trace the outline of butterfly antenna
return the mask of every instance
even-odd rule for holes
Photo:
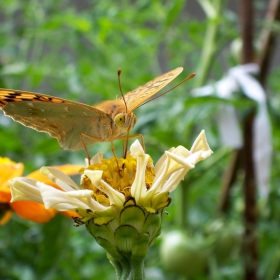
[[[137,108],[147,103],[148,103],[153,100],[158,98],[163,95],[171,91],[179,86],[188,80],[192,78],[197,74],[195,73],[193,73],[191,74],[179,83],[170,89],[154,97],[143,103],[139,106]]]
[[[125,106],[126,110],[126,113],[128,113],[128,110],[126,101],[124,97],[124,95],[122,90],[120,76],[122,71],[120,70],[122,69],[118,69],[118,81],[120,92],[122,96]],[[128,145],[129,133],[129,129],[128,127],[127,136],[124,143],[123,150],[123,158],[126,158]]]
[[[118,83],[120,91],[121,94],[126,108],[126,114],[128,111],[127,104],[125,100],[121,85],[120,77],[122,72],[121,69],[118,69]]]

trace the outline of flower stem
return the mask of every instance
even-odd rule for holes
[[[142,259],[131,259],[130,263],[131,267],[131,271],[128,279],[131,280],[141,280],[145,279],[144,261],[144,259],[140,258]]]
[[[117,280],[122,280],[129,279],[130,271],[130,266],[129,262],[126,258],[116,259],[110,256],[110,254],[107,255],[110,262],[113,266],[115,269],[116,274],[117,278]]]
[[[216,45],[219,23],[219,19],[222,5],[222,1],[220,0],[216,0],[213,6],[215,10],[215,16],[211,17],[210,18],[208,13],[208,21],[208,22],[206,30],[205,38],[203,47],[201,57],[200,63],[197,70],[197,76],[196,81],[195,88],[198,88],[203,86],[206,80],[210,70],[214,57],[216,49]],[[211,1],[207,1],[200,1],[203,2],[207,2],[211,3]],[[206,7],[201,4],[203,9],[204,8]]]
[[[176,200],[175,203],[176,203],[175,214],[175,225],[179,228],[187,229],[187,218],[188,214],[187,213],[187,209],[188,199],[186,191],[187,186],[186,186],[185,182],[183,182],[180,188],[177,189],[174,199]]]

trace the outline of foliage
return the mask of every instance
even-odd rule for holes
[[[89,104],[120,96],[117,80],[117,69],[122,68],[122,86],[125,93],[163,73],[179,66],[185,67],[185,71],[177,78],[177,82],[198,69],[197,76],[200,75],[201,56],[208,20],[204,16],[199,16],[201,9],[197,1],[151,1],[145,0],[109,2],[105,1],[80,1],[59,0],[39,1],[1,0],[0,5],[0,86],[43,93]],[[185,197],[188,235],[204,234],[204,226],[216,217],[222,176],[229,162],[231,150],[221,145],[215,121],[215,114],[219,106],[227,101],[216,98],[193,98],[189,91],[197,84],[194,78],[162,97],[136,110],[138,121],[133,131],[144,135],[147,151],[156,161],[163,151],[173,146],[182,145],[188,148],[200,130],[205,129],[214,155],[190,173],[188,178],[182,186],[186,189]],[[0,279],[112,279],[114,272],[104,253],[84,228],[73,228],[71,222],[58,216],[48,224],[40,225],[23,221],[16,217],[0,230]],[[56,140],[18,124],[0,113],[0,130],[1,156],[9,156],[13,161],[24,162],[26,174],[44,165],[56,165],[68,163],[84,163],[84,151],[74,152],[61,150]],[[260,205],[259,247],[261,279],[274,279],[279,273],[280,263],[279,244],[279,206],[280,194],[277,189],[279,180],[279,156],[274,154],[271,181],[272,191],[268,203]],[[228,69],[236,64],[229,47],[230,43],[239,36],[238,15],[225,4],[217,17],[217,37],[214,54],[207,76],[208,81],[218,81]],[[279,67],[274,67],[269,78],[268,91],[271,97],[270,110],[274,136],[273,141],[274,150],[280,149],[279,130],[276,124],[279,118]],[[208,272],[202,279],[242,279],[242,262],[236,256],[221,266],[210,261]],[[231,194],[232,210],[225,218],[242,226],[242,178],[238,179]],[[162,279],[164,273],[158,256],[159,242],[158,240],[147,258],[147,278]],[[179,197],[173,197],[173,202],[168,209],[171,215],[164,217],[163,231],[168,231],[178,225]],[[242,97],[233,103],[241,116],[254,105]],[[92,155],[100,151],[111,157],[110,143],[93,145],[89,150]],[[122,143],[116,141],[115,146],[117,153],[121,153]],[[174,275],[168,274],[168,279],[179,279]],[[261,12],[266,8],[261,5],[257,5]]]

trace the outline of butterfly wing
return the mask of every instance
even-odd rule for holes
[[[162,75],[147,83],[124,95],[127,104],[128,110],[132,111],[139,107],[142,103],[146,101],[169,83],[175,78],[183,71],[183,67],[179,67],[175,69]]]
[[[84,141],[87,147],[88,146],[101,141],[100,131],[104,129],[108,129],[111,120],[107,114],[93,107],[84,104],[46,95],[28,92],[3,89],[0,89],[0,109],[2,109],[6,115],[21,123],[38,131],[47,133],[56,138],[63,149],[78,150],[83,148],[80,138],[80,134],[83,133],[93,136],[95,139],[84,137]]]

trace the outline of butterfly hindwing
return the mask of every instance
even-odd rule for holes
[[[90,135],[96,138],[100,138],[100,132],[105,127],[110,126],[110,118],[103,112],[97,109],[87,105],[58,98],[46,95],[8,90],[0,90],[0,107],[6,115],[21,123],[38,131],[49,133],[50,135],[58,140],[63,149],[78,150],[84,148],[80,140],[80,134],[83,133]],[[85,138],[86,146],[93,144],[96,142],[93,138]]]

